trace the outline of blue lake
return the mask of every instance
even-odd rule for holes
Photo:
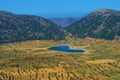
[[[50,50],[56,51],[67,52],[74,52],[78,53],[85,52],[85,50],[73,49],[72,49],[68,46],[54,46],[47,49]]]

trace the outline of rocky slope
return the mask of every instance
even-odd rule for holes
[[[0,43],[13,42],[23,41],[28,40],[38,40],[45,39],[50,40],[48,39],[56,40],[60,40],[65,38],[65,36],[69,34],[68,32],[56,24],[48,20],[38,16],[28,15],[18,15],[11,13],[3,11],[0,11]]]
[[[81,38],[90,37],[104,39],[111,40],[115,39],[119,39],[120,37],[120,11],[108,9],[101,9],[94,11],[87,16],[75,23],[67,27],[66,30],[67,30],[73,34],[75,36]]]

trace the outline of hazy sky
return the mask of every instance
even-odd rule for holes
[[[92,12],[94,10],[101,8],[108,8],[113,9],[120,10],[120,0],[0,0],[0,10],[8,11],[19,14],[30,14],[39,15],[45,17],[71,17],[69,16],[73,17],[80,16],[82,14]]]

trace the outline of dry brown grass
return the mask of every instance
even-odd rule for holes
[[[109,63],[114,63],[115,62],[116,64],[117,61],[113,59],[102,59],[100,60],[88,61],[85,62],[89,63],[96,64]]]

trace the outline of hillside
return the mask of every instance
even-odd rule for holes
[[[48,20],[38,16],[30,15],[18,15],[11,13],[3,11],[0,11],[0,43],[13,42],[23,41],[28,40],[39,40],[43,39],[50,40],[48,39],[52,40],[50,39],[59,40],[64,39],[66,35],[70,34],[65,30],[56,24]]]
[[[48,19],[55,23],[63,27],[66,27],[70,25],[71,24],[72,24],[77,21],[81,19],[81,17],[76,18],[72,17],[67,17],[69,18],[50,18]]]
[[[109,9],[100,9],[95,11],[94,11],[87,16],[75,23],[67,27],[66,30],[67,30],[73,34],[75,36],[81,38],[90,37],[104,39],[111,40],[115,39],[119,39],[120,37],[120,11],[113,10]]]

